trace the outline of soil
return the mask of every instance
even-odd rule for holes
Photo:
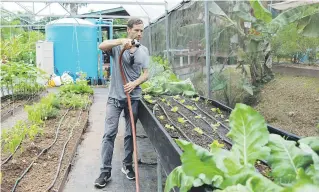
[[[226,119],[227,120],[230,115],[225,112],[221,112],[224,116],[222,119],[217,112],[212,112],[211,110],[214,106],[210,105],[206,105],[204,100],[200,100],[196,102],[200,108],[199,110],[196,106],[195,102],[188,98],[182,98],[177,100],[185,100],[185,103],[179,103],[173,98],[169,96],[163,96],[159,97],[154,97],[153,100],[157,100],[160,106],[156,112],[156,116],[163,126],[164,128],[166,124],[176,127],[166,118],[167,117],[160,107],[163,107],[165,111],[173,122],[184,134],[179,133],[176,128],[174,130],[167,128],[166,129],[172,138],[181,138],[187,140],[189,140],[182,135],[186,135],[190,140],[192,142],[209,150],[209,146],[214,140],[218,140],[219,143],[224,144],[224,149],[229,149],[232,147],[229,143],[229,139],[226,135],[228,132],[229,128],[227,129],[222,126],[221,125],[214,130],[210,125],[218,123],[216,121],[204,113],[205,112],[211,116],[212,116],[227,126],[228,126]],[[184,123],[178,122],[178,117],[183,117],[187,121]],[[200,128],[203,132],[203,135],[193,130],[196,127]],[[171,110],[174,106],[178,107],[178,112],[172,112]],[[196,108],[193,112],[185,107],[190,106]],[[148,103],[149,108],[152,109],[154,105]],[[160,119],[159,116],[164,116],[164,119]],[[199,114],[202,118],[196,118]],[[163,103],[162,98],[166,98]],[[166,105],[170,102],[170,106]],[[200,110],[201,108],[204,112]]]
[[[275,79],[264,86],[260,94],[260,97],[258,103],[254,108],[264,116],[268,124],[299,136],[301,137],[314,136],[319,136],[319,129],[316,127],[319,123],[319,78],[302,77],[298,77],[283,75],[276,75]]]
[[[296,64],[291,63],[287,64],[277,64],[274,66],[279,66],[290,67],[301,68],[310,69],[314,69],[319,70],[319,64],[309,64],[311,65],[305,64]]]
[[[54,186],[51,191],[55,190],[57,191],[68,167],[78,140],[80,138],[88,120],[88,111],[83,111],[79,120],[79,124],[76,123],[81,110],[73,110],[69,111],[62,123],[59,131],[56,143],[46,152],[44,152],[37,160],[36,156],[44,149],[51,145],[55,138],[57,128],[60,120],[66,111],[67,110],[61,110],[59,116],[55,119],[51,119],[46,121],[44,130],[42,135],[37,136],[33,142],[26,140],[24,140],[21,146],[22,151],[18,150],[9,162],[1,166],[2,172],[2,186],[1,184],[2,191],[10,191],[14,185],[16,180],[20,177],[33,160],[36,160],[31,168],[20,181],[16,189],[17,192],[24,191],[40,192],[45,191],[53,181],[56,174],[59,161],[63,147],[69,136],[71,130],[74,125],[73,135],[67,145],[64,154],[59,174]]]

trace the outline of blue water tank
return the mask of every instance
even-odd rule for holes
[[[70,72],[71,76],[75,78],[77,72],[81,71],[86,73],[88,77],[97,78],[98,74],[98,46],[97,27],[92,23],[88,21],[82,19],[70,18],[65,18],[53,21],[47,24],[45,28],[46,36],[46,40],[53,42],[54,50],[54,66],[56,75],[61,75],[66,71]]]

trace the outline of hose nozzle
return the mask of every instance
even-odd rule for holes
[[[133,39],[131,43],[133,46],[137,47],[137,48],[141,45],[139,41],[135,39]]]

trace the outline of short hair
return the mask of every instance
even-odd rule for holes
[[[127,25],[129,28],[133,28],[133,25],[136,25],[143,24],[143,21],[141,19],[137,18],[133,18],[129,20],[127,24]]]

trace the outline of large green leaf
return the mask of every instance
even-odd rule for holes
[[[216,167],[212,153],[201,147],[189,142],[182,140],[176,140],[176,142],[184,152],[181,156],[182,166],[175,169],[169,175],[166,182],[165,188],[165,192],[167,192],[171,189],[176,186],[180,188],[180,191],[188,191],[192,186],[197,187],[203,185],[203,184],[214,185],[214,184],[219,185],[223,180],[223,172]]]
[[[244,186],[240,184],[237,185],[231,186],[230,186],[226,188],[223,190],[216,190],[213,192],[251,192],[251,190],[245,186]]]
[[[176,142],[184,152],[181,156],[182,168],[186,175],[191,176],[197,178],[201,175],[202,178],[206,178],[202,180],[207,184],[211,184],[212,180],[213,180],[214,176],[218,175],[223,176],[224,172],[217,168],[217,167],[213,157],[213,154],[211,153],[207,150],[201,147],[189,142],[182,140],[176,140]],[[196,167],[196,169],[193,168]]]
[[[274,134],[270,134],[269,140],[268,147],[271,148],[271,153],[268,159],[268,162],[272,169],[272,175],[275,181],[276,182],[282,184],[290,184],[296,180],[298,169],[310,163],[311,161],[311,155],[307,154],[297,147],[295,146],[296,142],[292,141],[284,140],[281,136]]]
[[[319,137],[312,136],[314,137],[309,137],[303,138],[298,141],[299,143],[303,143],[310,146],[315,152],[319,154]]]
[[[170,192],[171,189],[175,187],[179,187],[180,188],[180,192],[186,192],[190,190],[193,185],[193,183],[195,179],[196,178],[185,175],[181,166],[180,166],[176,168],[169,174],[169,175],[166,180],[164,191],[165,192]]]
[[[295,183],[291,186],[287,187],[281,191],[279,192],[315,192],[319,191],[319,185],[312,182],[311,178],[304,173],[303,169],[298,169],[297,179],[298,177],[298,179],[296,183]]]
[[[312,169],[309,175],[312,177],[314,183],[318,185],[319,185],[319,155],[313,151],[310,147],[310,146],[307,145],[303,143],[300,143],[300,147],[303,151],[312,156],[313,164],[308,168]]]
[[[250,6],[244,1],[238,1],[235,5],[233,9],[233,11],[237,17],[238,17],[244,20],[245,21],[255,22],[256,20],[256,18],[251,15],[249,11],[250,11]]]
[[[244,104],[236,104],[235,108],[232,112],[229,119],[229,124],[231,128],[227,136],[231,138],[233,142],[233,149],[239,151],[240,155],[241,163],[245,166],[253,165],[257,159],[264,159],[268,157],[270,149],[265,146],[268,142],[269,133],[267,127],[266,123],[263,117],[256,111],[251,107]]]
[[[303,36],[310,37],[319,37],[319,13],[316,14],[311,16],[310,15],[309,22],[307,22],[307,24],[303,29],[301,33]]]
[[[250,3],[252,7],[254,10],[254,14],[256,18],[261,20],[267,23],[271,22],[272,20],[272,14],[261,4],[259,0],[250,0]]]
[[[229,187],[227,186],[232,186],[240,184],[246,186],[249,190],[254,192],[258,192],[262,191],[263,192],[272,192],[279,191],[283,188],[281,187],[254,170],[255,169],[245,167],[241,170],[240,170],[238,174],[228,177],[224,180],[220,187],[221,188],[223,189]]]
[[[211,152],[214,156],[213,155],[214,161],[215,161],[218,168],[224,172],[225,176],[229,176],[233,175],[238,174],[243,167],[240,163],[240,155],[238,150],[233,150],[229,151],[221,148],[217,144],[213,142],[210,146],[211,150]]]
[[[312,5],[308,5],[300,6],[295,8],[289,9],[288,10],[283,12],[274,19],[269,23],[271,27],[273,27],[274,30],[278,30],[278,29],[283,27],[289,24],[297,21],[301,21],[305,22],[303,19],[306,17],[319,13],[319,4],[314,4]]]

